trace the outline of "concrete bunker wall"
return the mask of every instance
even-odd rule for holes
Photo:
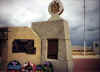
[[[39,36],[32,30],[30,29],[32,28],[24,27],[11,27],[9,28],[8,41],[8,62],[12,60],[18,60],[21,64],[25,64],[23,63],[30,61],[35,64],[39,64],[40,63],[41,49],[41,42]],[[36,54],[32,54],[22,53],[14,53],[12,52],[12,48],[13,44],[12,44],[15,39],[30,39],[34,40],[34,45],[36,49]]]

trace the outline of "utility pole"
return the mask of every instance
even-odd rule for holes
[[[85,14],[86,3],[85,5],[86,1],[84,0],[84,57],[86,54],[86,40],[85,35],[86,37],[85,31],[86,33],[85,26],[85,21],[86,23],[85,18],[86,17]]]

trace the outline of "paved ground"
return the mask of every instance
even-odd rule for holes
[[[82,58],[84,59],[77,58],[79,59],[73,59],[74,63],[74,72],[100,72],[100,59],[93,59],[95,58],[88,59]]]

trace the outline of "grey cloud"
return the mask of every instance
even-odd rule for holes
[[[93,28],[89,28],[85,31],[100,31],[100,27],[91,27]]]
[[[11,25],[10,24],[10,15],[5,16],[7,15],[5,15],[1,16],[0,14],[0,26],[4,26],[2,25],[7,26]]]
[[[77,26],[71,28],[71,31],[76,31],[82,27],[83,25],[82,24],[78,24]]]

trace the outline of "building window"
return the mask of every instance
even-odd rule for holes
[[[15,53],[19,53],[23,52],[31,54],[36,54],[36,48],[34,48],[34,40],[22,39],[17,39],[13,41],[13,45],[12,52]]]
[[[57,59],[58,57],[58,40],[56,39],[48,39],[48,49],[47,58],[50,59]]]

